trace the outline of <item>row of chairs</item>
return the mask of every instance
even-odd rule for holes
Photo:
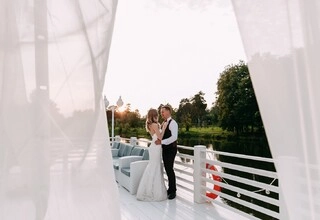
[[[128,143],[126,143],[115,141],[112,146],[111,151],[112,151],[114,174],[115,172],[115,178],[118,183],[129,191],[133,195],[137,193],[138,186],[143,173],[148,163],[149,157],[149,153],[148,148],[136,145],[132,145]]]

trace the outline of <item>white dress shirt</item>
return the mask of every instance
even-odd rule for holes
[[[178,136],[178,125],[176,121],[170,117],[167,119],[167,123],[169,123],[170,119],[171,121],[169,125],[169,128],[168,128],[171,132],[171,136],[168,138],[162,140],[161,143],[161,144],[168,145],[172,143],[177,140]]]

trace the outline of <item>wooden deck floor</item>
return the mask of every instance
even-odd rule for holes
[[[172,220],[239,220],[249,220],[244,217],[230,211],[224,208],[210,203],[200,204],[193,203],[192,194],[182,190],[180,192],[178,188],[176,199],[172,200],[168,200],[160,202],[143,202],[136,200],[135,196],[130,194],[127,190],[120,186],[118,186],[119,190],[121,212],[122,220]]]

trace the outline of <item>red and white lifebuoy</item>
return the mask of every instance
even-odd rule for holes
[[[218,195],[211,192],[207,192],[206,195],[208,197],[214,199],[218,197]],[[217,171],[217,170],[214,165],[213,165],[206,163],[206,169],[211,169],[209,170]],[[222,178],[220,176],[213,174],[212,175],[213,180],[221,182],[222,180]],[[218,185],[214,185],[213,189],[220,192],[221,191],[221,187]]]

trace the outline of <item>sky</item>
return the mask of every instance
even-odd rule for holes
[[[245,54],[230,0],[119,0],[118,5],[106,77],[104,92],[111,105],[116,104],[120,95],[125,105],[129,103],[132,111],[138,109],[141,116],[145,116],[149,108],[156,108],[161,104],[171,104],[173,108],[178,108],[181,99],[190,98],[202,90],[209,109],[215,100],[216,84],[220,74],[228,65],[238,63],[240,59],[246,61]]]

